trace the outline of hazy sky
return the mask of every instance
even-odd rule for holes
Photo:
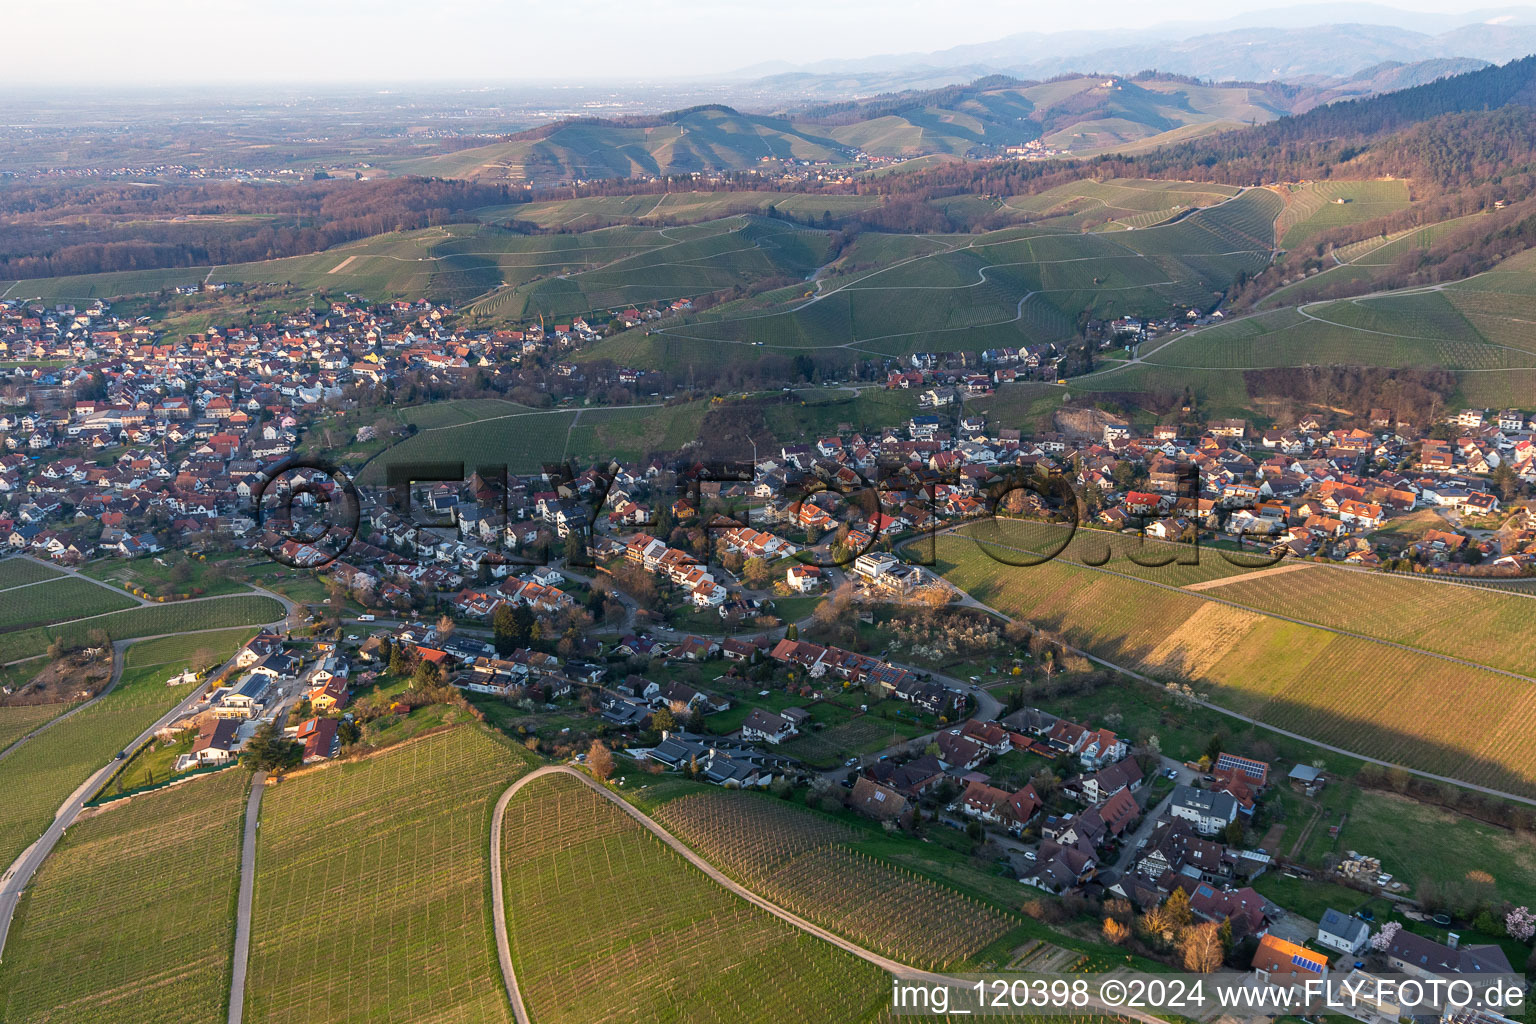
[[[6,6],[6,35],[12,42],[0,67],[0,80],[15,83],[257,81],[380,81],[554,79],[580,80],[702,77],[771,60],[801,62],[937,49],[1025,32],[1139,27],[1169,21],[1227,18],[1245,9],[1224,0],[1096,0],[1092,4],[1007,0],[484,0],[127,0],[14,0]],[[1488,0],[1396,0],[1393,7],[1456,14],[1489,6]],[[1278,0],[1252,7],[1293,6]]]

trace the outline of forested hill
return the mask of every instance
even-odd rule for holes
[[[1162,147],[1140,155],[1100,157],[1083,161],[950,165],[908,175],[894,175],[879,184],[881,191],[976,190],[1006,194],[1034,191],[1083,176],[1175,178],[1246,186],[1279,180],[1320,179],[1342,174],[1351,177],[1394,176],[1414,179],[1420,195],[1528,174],[1536,157],[1536,55],[1387,94],[1330,104],[1296,115]]]

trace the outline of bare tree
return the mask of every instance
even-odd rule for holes
[[[599,740],[594,740],[589,749],[586,762],[593,775],[601,780],[605,781],[611,777],[614,769],[614,763],[612,755],[608,748]]]
[[[1188,927],[1181,936],[1180,945],[1183,963],[1186,969],[1198,973],[1210,973],[1220,968],[1224,955],[1224,948],[1219,933],[1219,926],[1214,922],[1206,922]]]

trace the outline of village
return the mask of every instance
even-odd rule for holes
[[[430,705],[458,706],[541,752],[579,765],[593,742],[615,752],[620,786],[660,776],[786,795],[861,815],[916,843],[942,830],[1025,891],[1123,908],[1126,919],[1172,922],[1148,952],[1176,960],[1200,923],[1221,929],[1223,955],[1266,985],[1374,971],[1511,973],[1499,946],[1441,941],[1332,908],[1308,918],[1252,888],[1268,872],[1307,872],[1266,844],[1266,797],[1281,788],[1314,795],[1330,783],[1326,771],[1216,747],[1189,761],[1134,744],[1109,724],[1018,705],[1013,687],[1073,652],[995,621],[916,554],[920,539],[1008,519],[1226,553],[1454,578],[1512,578],[1536,574],[1536,520],[1513,498],[1536,482],[1536,422],[1526,410],[1468,410],[1411,426],[1383,408],[1347,426],[1308,415],[1290,429],[1258,428],[1241,418],[1144,428],[1103,409],[1086,418],[1093,430],[1033,432],[966,411],[967,401],[1023,379],[1053,379],[1061,366],[1050,349],[988,349],[973,367],[922,354],[889,369],[883,388],[918,393],[917,412],[878,431],[850,429],[768,445],[728,480],[680,452],[629,460],[361,489],[355,527],[339,540],[306,540],[258,509],[284,460],[312,450],[321,420],[420,381],[509,372],[525,358],[567,388],[648,387],[647,375],[616,367],[612,380],[590,377],[561,355],[598,335],[588,323],[460,333],[451,310],[421,301],[284,313],[265,326],[165,338],[150,324],[116,318],[106,303],[45,309],[0,303],[0,356],[21,362],[0,398],[0,540],[18,555],[74,568],[111,562],[161,566],[192,558],[249,569],[252,551],[321,580],[287,630],[258,634],[189,713],[161,730],[147,773],[162,780],[221,768],[286,741],[299,765],[340,758],[381,727]],[[1328,881],[1418,909],[1367,849],[1335,866]],[[983,639],[932,657],[920,639],[961,625]],[[686,306],[617,312],[622,330],[681,312]],[[336,481],[313,471],[304,485],[339,497]],[[352,445],[384,440],[382,423],[345,438]]]

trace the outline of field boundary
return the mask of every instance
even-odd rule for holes
[[[1263,577],[1277,575],[1315,567],[1315,563],[1305,562],[1292,562],[1248,573],[1241,573],[1185,585],[1182,589],[1197,592],[1216,588],[1225,585],[1240,582],[1246,582]]]
[[[565,765],[544,766],[514,781],[498,799],[493,812],[490,841],[493,918],[497,948],[508,995],[517,1024],[531,1024],[513,970],[501,871],[501,840],[506,808],[513,796],[532,780],[553,775],[567,775],[575,778],[622,809],[630,817],[717,884],[777,918],[871,964],[902,980],[964,988],[972,983],[962,978],[921,970],[883,956],[820,927],[736,883],[641,810],[590,777]],[[1151,1024],[1165,1024],[1159,1018],[1124,1006],[1112,1007],[1091,999],[1090,1004],[1102,1012]]]

